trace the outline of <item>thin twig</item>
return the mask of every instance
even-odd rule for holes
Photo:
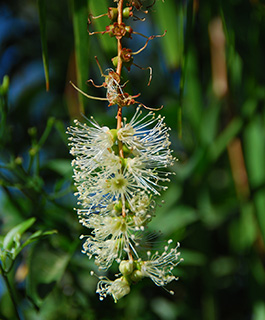
[[[2,268],[1,264],[0,263],[1,273],[2,275],[8,291],[14,308],[16,318],[19,320],[21,320],[18,310],[18,307],[16,299],[12,289],[9,281],[7,275]]]

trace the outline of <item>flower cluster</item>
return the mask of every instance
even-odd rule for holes
[[[171,272],[174,266],[179,263],[177,247],[168,251],[168,246],[161,255],[157,252],[153,255],[148,251],[147,260],[140,259],[138,248],[144,234],[146,226],[154,214],[155,204],[154,198],[161,189],[167,189],[161,183],[169,181],[169,173],[165,168],[172,165],[174,160],[169,147],[170,143],[168,135],[169,128],[165,125],[163,116],[156,117],[152,111],[142,117],[142,110],[138,108],[129,123],[125,118],[120,129],[110,129],[106,127],[101,127],[92,117],[89,121],[90,125],[85,124],[75,121],[75,126],[71,126],[68,130],[70,136],[71,154],[75,157],[72,163],[74,170],[74,178],[80,207],[77,211],[81,224],[92,230],[91,235],[81,237],[86,239],[82,250],[90,258],[94,257],[99,269],[107,270],[115,260],[119,263],[122,276],[113,282],[104,277],[100,279],[97,290],[102,299],[108,294],[112,295],[115,301],[130,292],[130,284],[138,281],[144,277],[150,277],[156,285],[163,286],[175,279]],[[123,157],[119,156],[118,147],[121,142],[123,147]]]
[[[92,79],[88,80],[89,84],[107,89],[106,98],[94,97],[88,95],[72,84],[79,92],[91,99],[108,101],[109,106],[117,105],[117,129],[111,129],[105,126],[100,126],[92,117],[85,124],[76,120],[74,125],[68,128],[70,151],[74,158],[72,162],[74,173],[73,177],[77,191],[78,205],[77,211],[80,223],[90,230],[90,234],[80,236],[85,239],[83,246],[83,252],[90,258],[94,258],[99,269],[107,271],[114,262],[118,263],[120,272],[115,280],[110,280],[104,276],[98,276],[99,280],[96,291],[102,300],[108,295],[112,296],[115,302],[130,292],[130,286],[145,277],[149,278],[158,286],[164,286],[177,278],[173,275],[172,271],[180,262],[178,249],[179,245],[171,247],[172,240],[168,241],[162,253],[148,251],[146,257],[142,257],[142,251],[147,226],[153,217],[155,209],[155,199],[162,191],[167,189],[166,184],[169,180],[170,172],[167,167],[172,166],[175,160],[170,149],[169,130],[164,121],[164,117],[156,116],[153,111],[143,115],[141,107],[151,110],[156,110],[134,100],[141,94],[133,95],[123,91],[127,82],[121,84],[121,70],[123,66],[129,70],[133,62],[132,56],[144,50],[150,40],[166,35],[148,37],[144,46],[133,54],[130,49],[122,47],[121,41],[123,37],[132,38],[132,34],[142,35],[132,30],[130,26],[124,24],[122,20],[134,16],[134,10],[142,10],[142,1],[127,1],[127,7],[123,8],[123,1],[115,0],[118,8],[109,8],[107,13],[96,17],[90,16],[88,23],[88,28],[93,20],[105,15],[111,20],[111,24],[102,32],[89,32],[90,35],[99,33],[103,34],[107,33],[117,40],[118,55],[111,60],[117,71],[108,68],[104,75],[96,57],[101,74],[105,79],[102,85],[95,85]],[[138,103],[138,107],[130,121],[122,117],[122,108]],[[152,68],[148,67],[150,74],[149,86],[151,80]],[[142,12],[148,13],[148,10]]]

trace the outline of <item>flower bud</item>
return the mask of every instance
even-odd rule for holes
[[[132,273],[133,271],[133,261],[128,260],[124,260],[120,262],[119,268],[120,272],[124,275],[128,275]]]
[[[122,168],[124,168],[128,165],[127,164],[128,159],[126,158],[122,158],[121,156],[120,160],[122,165]]]
[[[131,151],[124,143],[123,148],[123,152],[125,157],[127,157],[131,152]]]
[[[111,284],[110,291],[113,297],[115,302],[120,299],[126,295],[130,293],[130,286],[128,282],[125,277],[122,277],[117,279]]]
[[[120,200],[119,202],[115,204],[114,209],[117,213],[123,212],[122,211],[122,203]]]
[[[132,281],[133,282],[139,282],[143,277],[143,275],[141,271],[139,270],[134,270],[130,276],[130,278]]]
[[[113,142],[115,142],[117,139],[117,129],[112,129],[109,131],[112,137]]]
[[[118,64],[119,57],[117,56],[116,56],[112,58],[112,62],[114,67],[116,68]]]
[[[111,147],[114,152],[115,155],[118,155],[119,151],[118,145],[115,144]]]

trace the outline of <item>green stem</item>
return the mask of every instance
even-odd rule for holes
[[[15,296],[13,292],[9,281],[7,275],[2,268],[1,264],[0,266],[2,275],[6,285],[8,291],[13,305],[16,317],[19,320],[21,320],[18,310],[18,308]]]
[[[185,82],[187,65],[187,58],[190,40],[191,40],[191,35],[193,24],[193,1],[189,1],[187,9],[187,21],[186,25],[187,25],[186,29],[184,47],[183,55],[181,61],[181,69],[180,90],[179,95],[178,116],[178,133],[179,139],[182,139],[182,110],[183,98]]]
[[[181,141],[182,139],[182,109],[181,104],[179,104],[178,109],[177,119],[178,125],[178,136]],[[182,103],[182,98],[181,101]]]

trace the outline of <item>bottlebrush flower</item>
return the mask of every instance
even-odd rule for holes
[[[139,260],[139,264],[140,268],[139,269],[143,277],[148,277],[158,286],[164,286],[174,280],[178,280],[178,278],[173,275],[172,270],[183,260],[179,258],[180,252],[177,251],[180,245],[179,242],[176,247],[169,250],[169,246],[165,246],[163,253],[160,255],[157,251],[152,256],[150,251],[147,252],[148,256],[148,260],[144,261]],[[172,243],[172,240],[168,240],[168,244]]]
[[[138,244],[138,242],[141,238],[139,232],[139,228],[135,223],[128,211],[125,217],[121,215],[111,216],[104,216],[97,214],[93,214],[86,218],[84,217],[79,220],[85,226],[93,229],[92,233],[87,238],[83,246],[83,250],[82,252],[87,254],[89,258],[95,257],[95,262],[99,267],[101,269],[108,269],[115,259],[120,262],[122,256],[126,253],[127,256],[130,251],[137,257],[139,257],[135,248]],[[86,237],[85,235],[80,238]]]
[[[100,281],[98,283],[96,292],[100,295],[100,300],[103,300],[107,295],[111,295],[116,303],[119,299],[126,295],[130,292],[130,286],[126,278],[122,276],[114,281],[112,281],[105,277],[99,277]]]
[[[133,56],[144,50],[150,40],[166,34],[147,37],[138,32],[134,32],[131,26],[125,24],[122,20],[133,16],[133,7],[140,11],[142,7],[141,0],[124,2],[118,0],[114,0],[117,4],[117,8],[109,8],[108,12],[95,17],[89,14],[88,25],[93,20],[107,15],[112,21],[105,31],[87,32],[91,35],[107,33],[117,39],[117,54],[112,61],[117,70],[107,69],[105,75],[96,56],[95,58],[102,76],[106,80],[97,86],[91,78],[87,82],[98,88],[103,87],[107,89],[107,96],[103,98],[88,95],[71,83],[76,90],[88,98],[109,102],[109,107],[117,105],[117,129],[110,129],[105,126],[101,126],[91,117],[85,125],[75,119],[75,125],[68,128],[70,152],[74,158],[72,162],[74,183],[77,190],[75,194],[78,199],[78,210],[79,222],[90,230],[89,234],[79,237],[86,239],[83,245],[83,252],[90,258],[94,258],[99,269],[107,270],[116,261],[119,265],[119,273],[113,282],[104,276],[98,276],[97,292],[101,300],[108,296],[112,296],[115,302],[130,292],[130,286],[145,277],[149,277],[157,286],[164,286],[176,279],[171,270],[180,262],[178,249],[179,245],[171,249],[167,245],[161,255],[157,251],[152,255],[148,250],[146,261],[141,258],[144,240],[148,238],[147,225],[154,216],[155,198],[160,195],[161,190],[168,188],[163,184],[169,181],[170,173],[167,168],[173,165],[175,160],[170,149],[169,130],[164,121],[163,117],[152,112],[142,115],[141,107],[149,110],[158,111],[134,100],[141,94],[133,95],[123,91],[129,81],[121,82],[121,75],[122,67],[130,68],[133,63]],[[123,46],[122,37],[132,37],[132,34],[139,34],[147,39],[144,45],[136,52]],[[130,121],[122,117],[122,108],[137,104],[139,105]],[[152,68],[139,68],[150,70],[149,85],[152,77]],[[143,13],[148,13],[148,5]]]
[[[139,191],[139,186],[135,182],[134,176],[127,171],[120,173],[119,171],[113,172],[110,175],[109,173],[110,168],[105,171],[101,170],[89,175],[87,175],[85,179],[79,175],[78,171],[75,171],[74,178],[76,180],[76,184],[78,192],[76,194],[79,200],[79,204],[88,210],[88,214],[92,212],[100,210],[100,208],[105,208],[112,203],[116,203],[120,201],[125,205],[126,201],[132,206],[131,202],[133,195]]]
[[[73,160],[75,184],[78,190],[77,195],[81,205],[89,210],[95,210],[100,206],[105,206],[116,200],[128,201],[132,205],[132,199],[134,195],[142,190],[158,195],[160,189],[166,189],[167,187],[160,185],[160,182],[167,182],[169,173],[163,169],[173,164],[174,160],[169,149],[170,143],[168,137],[168,129],[163,122],[164,118],[159,117],[155,118],[152,112],[140,119],[141,112],[138,107],[132,119],[129,123],[124,123],[121,129],[116,132],[106,127],[100,127],[95,120],[90,120],[91,127],[76,121],[76,127],[69,127],[71,152],[76,158]],[[117,138],[130,149],[128,158],[122,159],[116,154]],[[156,124],[153,128],[149,128],[152,124]]]
[[[90,125],[82,124],[76,120],[75,125],[69,128],[71,152],[75,158],[72,162],[74,169],[74,178],[80,207],[77,211],[82,225],[92,230],[90,235],[79,237],[86,238],[82,251],[90,258],[94,257],[96,266],[106,271],[116,260],[121,266],[130,261],[128,274],[124,275],[124,268],[120,269],[123,276],[113,281],[101,276],[97,289],[101,300],[108,295],[112,296],[115,302],[130,291],[130,284],[138,281],[147,276],[158,286],[164,286],[170,282],[177,279],[170,271],[180,262],[179,257],[178,246],[170,251],[167,245],[161,255],[157,252],[152,255],[148,252],[148,259],[145,261],[140,258],[139,245],[144,237],[144,232],[154,213],[155,203],[153,196],[160,195],[160,190],[167,187],[160,184],[169,181],[167,167],[173,164],[174,160],[171,153],[168,133],[169,129],[165,125],[163,117],[157,117],[151,112],[141,117],[142,113],[138,107],[130,122],[125,119],[120,129],[110,129],[106,127],[102,127],[93,119],[89,120]],[[119,147],[124,147],[124,157],[120,156]]]
[[[127,119],[125,117],[122,128],[118,130],[117,134],[119,139],[131,150],[134,156],[141,155],[142,159],[149,163],[149,166],[155,168],[167,167],[173,165],[175,159],[171,155],[172,152],[169,148],[170,144],[168,131],[171,130],[164,124],[164,118],[159,115],[156,119],[154,112],[150,112],[141,118],[142,112],[139,106],[130,122],[127,123]]]
[[[110,129],[106,126],[100,127],[98,123],[92,118],[88,120],[91,125],[90,127],[85,123],[81,123],[77,120],[74,121],[75,125],[68,128],[67,133],[70,135],[69,140],[70,141],[69,146],[71,147],[70,152],[75,158],[72,163],[73,166],[79,170],[81,175],[87,174],[99,167],[104,158],[109,156],[113,142],[113,136]]]
[[[158,190],[161,189],[167,189],[167,187],[159,184],[160,181],[165,182],[171,181],[166,177],[170,174],[168,172],[158,171],[157,168],[152,168],[152,163],[148,161],[147,157],[137,156],[133,158],[128,158],[126,164],[126,168],[133,177],[137,185],[142,189],[148,192],[148,193],[153,192],[156,196],[160,194]]]

